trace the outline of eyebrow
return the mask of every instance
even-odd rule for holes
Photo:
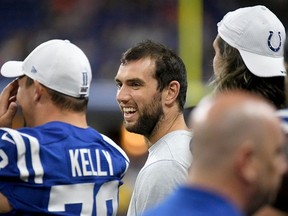
[[[138,82],[143,83],[145,82],[141,79],[137,78],[133,78],[125,80],[125,82],[136,82],[134,81]],[[122,82],[120,79],[116,78],[113,80],[117,82]]]
[[[129,83],[132,82],[138,82],[142,84],[146,83],[141,79],[137,78],[131,78],[133,79],[129,79],[125,81]]]
[[[127,85],[130,86],[134,84],[135,83],[136,83],[141,86],[145,86],[146,84],[146,82],[141,79],[137,78],[133,78],[126,80],[123,82],[121,80],[117,79],[115,79],[116,84],[117,83],[121,83],[123,86],[123,83]]]

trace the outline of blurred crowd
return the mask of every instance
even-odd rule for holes
[[[147,1],[101,0],[99,1],[87,0],[23,0],[19,1],[15,0],[3,0],[0,4],[0,21],[1,25],[0,48],[0,64],[10,58],[21,59],[33,48],[38,44],[48,39],[53,38],[69,39],[80,46],[87,54],[93,70],[94,79],[102,78],[107,79],[113,79],[118,66],[121,53],[128,47],[148,37],[165,43],[170,45],[172,49],[177,49],[177,1],[173,0]]]
[[[165,44],[173,50],[178,51],[178,0],[160,0],[156,1],[150,0],[60,0],[1,0],[0,5],[0,62],[1,64],[8,59],[21,59],[27,55],[34,47],[46,40],[53,38],[69,39],[80,46],[87,54],[91,63],[94,79],[113,79],[119,63],[120,56],[124,50],[140,41],[148,38]],[[216,33],[216,24],[226,12],[234,9],[238,7],[259,4],[263,4],[276,13],[284,25],[288,26],[288,19],[285,15],[285,9],[288,8],[288,2],[285,0],[276,0],[272,1],[266,0],[234,0],[226,2],[222,0],[203,0],[203,59],[202,68],[203,80],[207,81],[210,77],[212,73],[211,61],[213,54],[212,43]]]

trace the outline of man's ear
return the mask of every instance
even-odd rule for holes
[[[34,80],[34,99],[35,101],[39,101],[43,93],[44,89],[44,88],[38,81]]]
[[[165,91],[165,97],[164,95],[165,104],[168,105],[172,105],[178,96],[179,94],[180,89],[180,85],[179,82],[174,80],[175,81],[171,81]]]
[[[235,158],[235,171],[239,178],[247,184],[252,184],[256,182],[258,177],[257,178],[258,174],[257,157],[256,152],[254,144],[250,141],[246,141],[245,143],[241,144],[241,145],[237,151]]]

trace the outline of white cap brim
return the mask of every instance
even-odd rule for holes
[[[255,75],[259,77],[269,77],[282,76],[286,76],[286,71],[284,65],[284,57],[271,57],[267,56],[259,55],[253,53],[238,49],[247,68]]]
[[[18,77],[24,75],[22,66],[23,64],[23,62],[21,61],[9,61],[5,63],[4,63],[2,67],[1,68],[1,74],[5,77]]]

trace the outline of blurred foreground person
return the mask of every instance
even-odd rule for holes
[[[191,123],[193,131],[193,137],[191,141],[191,148],[193,156],[193,161],[190,170],[187,184],[182,186],[155,208],[148,210],[144,216],[212,216],[237,216],[250,215],[262,206],[268,204],[274,200],[281,181],[282,176],[285,171],[287,166],[285,158],[284,143],[284,134],[281,128],[280,120],[276,116],[274,107],[258,96],[246,92],[234,91],[226,91],[203,99],[191,114]]]

